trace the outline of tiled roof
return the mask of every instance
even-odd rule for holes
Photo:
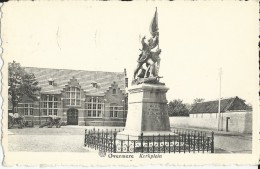
[[[247,110],[250,108],[244,102],[244,101],[237,97],[233,97],[233,98],[222,99],[220,109],[221,107],[221,112],[232,111],[240,111]],[[213,100],[215,101],[211,101],[203,102],[195,104],[193,108],[191,109],[190,114],[205,113],[216,113],[218,112],[218,108],[219,102],[218,100]]]
[[[114,82],[116,83],[122,92],[125,92],[125,77],[124,72],[110,72],[94,71],[78,70],[58,69],[42,68],[28,67],[24,67],[25,71],[29,73],[33,73],[39,83],[38,86],[41,87],[41,93],[52,94],[59,94],[68,83],[73,77],[78,81],[81,88],[85,91],[87,95],[104,95],[104,94]],[[48,79],[49,80],[50,79],[54,80],[54,85],[49,85]],[[98,87],[97,88],[93,87],[93,82],[97,83]]]

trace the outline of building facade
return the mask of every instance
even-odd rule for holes
[[[25,67],[25,71],[29,73],[33,73],[39,83],[38,86],[42,88],[37,101],[26,97],[22,98],[22,100],[15,109],[18,113],[24,115],[27,120],[33,120],[35,124],[41,124],[45,122],[48,116],[55,115],[62,118],[62,121],[69,125],[89,125],[100,126],[104,125],[115,126],[123,126],[127,115],[127,96],[126,89],[128,85],[128,80],[126,74],[126,70],[120,73],[112,72],[90,71],[77,70],[55,69],[39,68]],[[8,107],[11,109],[11,103]]]
[[[214,130],[220,130],[228,132],[245,133],[252,134],[252,109],[250,106],[246,105],[244,101],[238,97],[233,97],[231,98],[221,99],[220,106],[220,116],[218,115],[218,111],[219,101],[217,100],[203,102],[195,104],[190,111],[189,117],[170,117],[170,123],[172,127],[181,128],[198,128]]]
[[[233,97],[231,98],[221,99],[220,104],[220,114],[218,114],[219,105],[219,101],[217,100],[210,101],[198,103],[194,105],[190,112],[190,125],[197,127],[209,128],[214,129],[218,129],[218,128],[223,131],[231,131],[243,133],[252,133],[252,108],[246,104],[244,100],[243,100],[238,97]]]

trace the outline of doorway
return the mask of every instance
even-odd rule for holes
[[[67,112],[67,125],[78,125],[78,110],[73,108],[71,110],[70,108]]]
[[[226,117],[226,132],[230,131],[229,130],[229,123],[230,117]]]

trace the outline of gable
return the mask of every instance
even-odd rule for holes
[[[221,100],[220,112],[232,111],[239,110],[247,110],[248,108],[248,107],[240,98],[236,97],[232,98],[224,99]],[[218,111],[219,106],[219,102],[218,100],[214,100],[214,101],[203,102],[195,104],[193,108],[191,109],[190,114],[205,113],[217,113]]]
[[[228,111],[235,111],[248,110],[249,108],[249,106],[245,104],[246,103],[242,100],[238,98],[236,98],[232,104],[228,109]]]

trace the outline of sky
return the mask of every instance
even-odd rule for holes
[[[257,1],[243,2],[216,2],[212,1],[200,2],[139,2],[108,2],[104,3],[92,2],[76,2],[68,1],[63,3],[51,2],[29,2],[11,2],[4,5],[3,10],[3,27],[2,32],[5,63],[15,60],[23,66],[83,70],[90,70],[122,72],[126,67],[130,83],[141,47],[140,38],[145,35],[149,37],[149,26],[157,6],[158,16],[160,39],[161,56],[160,76],[164,76],[161,80],[169,89],[167,96],[168,101],[175,99],[181,99],[187,103],[192,103],[194,98],[204,98],[208,100],[219,99],[219,69],[222,68],[221,96],[225,98],[237,96],[249,102],[253,102],[257,98],[258,82],[258,5]]]

